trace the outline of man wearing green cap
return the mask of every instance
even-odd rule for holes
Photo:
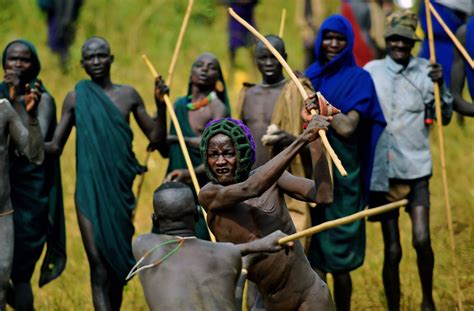
[[[407,198],[409,202],[406,211],[409,215],[412,223],[412,242],[417,254],[417,261],[423,296],[421,310],[435,310],[432,292],[434,257],[430,241],[429,218],[430,197],[429,190],[429,180],[432,174],[432,162],[429,143],[429,128],[434,116],[434,82],[439,83],[441,92],[443,125],[449,123],[452,113],[452,97],[444,83],[441,64],[430,64],[427,60],[411,56],[411,51],[418,38],[415,33],[417,21],[416,15],[409,11],[395,12],[387,18],[387,26],[385,35],[387,54],[386,58],[368,63],[365,68],[372,76],[387,125],[377,144],[371,183],[370,206],[376,206],[389,202]],[[389,310],[400,310],[400,290],[399,265],[402,255],[398,223],[399,214],[397,210],[370,220],[380,221],[385,245],[383,271],[383,281]]]
[[[9,148],[9,170],[11,190],[10,196],[14,212],[14,255],[11,276],[14,296],[13,303],[15,308],[21,310],[33,310],[33,294],[30,283],[36,263],[39,259],[46,243],[47,252],[41,268],[41,273],[39,283],[40,287],[58,277],[65,268],[66,260],[64,213],[63,206],[59,159],[46,155],[43,163],[39,165],[30,162],[28,158],[18,152],[15,145],[11,144]],[[38,55],[35,48],[30,42],[23,40],[16,40],[11,42],[5,47],[2,57],[2,63],[5,74],[5,79],[0,85],[0,98],[7,98],[13,107],[19,115],[25,126],[27,125],[27,115],[25,111],[23,99],[27,85],[39,84],[42,92],[38,106],[38,119],[43,140],[48,142],[52,137],[56,124],[56,106],[53,98],[45,89],[38,77],[41,67]]]

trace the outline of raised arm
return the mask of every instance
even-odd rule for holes
[[[167,154],[166,143],[167,126],[166,123],[166,105],[163,98],[164,94],[169,94],[169,89],[160,77],[155,80],[155,86],[154,95],[157,108],[157,115],[153,118],[148,115],[142,99],[136,90],[130,87],[130,92],[135,104],[133,108],[133,114],[140,128],[150,141],[150,147],[152,150],[157,149],[163,154]]]
[[[199,195],[199,201],[207,210],[223,208],[231,206],[237,203],[251,198],[260,196],[278,180],[290,163],[296,154],[308,143],[315,140],[319,137],[318,130],[327,130],[328,123],[327,118],[319,116],[314,116],[307,128],[291,145],[265,164],[259,168],[243,182],[225,186],[213,184],[209,184],[204,187]]]
[[[52,140],[49,142],[45,143],[45,152],[49,154],[60,155],[63,149],[71,132],[72,128],[75,124],[75,92],[73,91],[68,93],[64,101],[63,106],[62,112],[61,119],[58,125],[55,130]]]
[[[453,106],[454,110],[464,115],[469,116],[474,116],[474,104],[468,102],[463,98],[462,93],[464,85],[465,77],[465,63],[461,55],[458,50],[454,47],[453,62],[451,69],[451,81],[450,86],[453,97]],[[462,45],[465,45],[466,37],[466,26],[462,25],[456,33],[456,37],[458,38]]]
[[[8,127],[11,138],[15,144],[18,151],[23,154],[32,162],[38,165],[42,163],[44,158],[43,139],[37,116],[37,108],[41,95],[38,89],[38,84],[34,88],[28,89],[25,97],[27,116],[26,129],[19,116],[11,106],[9,102],[5,100],[0,104],[4,106],[8,122]]]

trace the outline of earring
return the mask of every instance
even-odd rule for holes
[[[221,80],[217,80],[215,84],[215,90],[219,92],[223,92],[224,90],[224,85],[222,81]]]

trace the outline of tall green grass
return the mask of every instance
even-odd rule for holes
[[[63,74],[58,66],[58,61],[46,47],[46,21],[33,0],[0,0],[0,46],[16,38],[24,38],[33,42],[38,48],[43,66],[41,77],[48,88],[57,100],[59,117],[63,99],[79,79],[88,78],[79,65],[81,45],[88,36],[97,35],[107,38],[115,55],[112,76],[114,82],[133,85],[145,100],[149,113],[154,113],[156,109],[153,102],[153,79],[139,56],[146,53],[162,75],[166,75],[187,2],[183,0],[86,0],[79,20],[76,40],[71,50],[71,68],[69,74]],[[474,122],[467,120],[465,129],[461,129],[453,122],[445,131],[448,176],[457,250],[458,268],[466,309],[474,309],[474,276],[471,263],[474,254],[473,231],[474,203],[473,153]],[[214,0],[196,0],[195,8],[187,30],[178,61],[171,90],[171,98],[185,94],[191,63],[201,52],[209,51],[217,55],[221,61],[227,81],[231,102],[235,103],[242,80],[258,82],[258,73],[254,68],[248,51],[243,50],[238,53],[239,70],[231,72],[227,54],[227,16],[224,8],[216,5]],[[68,265],[62,276],[42,289],[34,288],[36,309],[41,310],[92,310],[88,262],[83,248],[77,223],[73,200],[75,185],[75,136],[74,131],[67,144],[62,157],[62,171],[66,213]],[[434,176],[431,183],[432,202],[431,221],[432,242],[435,254],[434,296],[439,310],[454,310],[456,297],[442,189],[440,170],[435,131],[433,131]],[[353,310],[378,310],[386,308],[381,276],[383,252],[382,238],[378,224],[368,223],[367,228],[368,234],[366,260],[365,265],[353,273]],[[258,28],[265,34],[278,32],[282,7],[287,9],[287,20],[284,37],[287,47],[290,65],[295,69],[301,69],[303,57],[298,30],[294,22],[295,11],[295,1],[277,0],[262,1],[257,10]],[[417,310],[421,299],[421,292],[416,265],[416,256],[411,245],[411,224],[406,214],[402,213],[400,220],[401,235],[404,254],[401,266],[402,304],[404,310]],[[148,232],[151,226],[152,192],[162,182],[168,162],[155,153],[151,159],[135,222],[137,234]],[[125,288],[123,310],[147,310],[138,278],[134,278]],[[135,134],[134,149],[139,160],[144,160],[147,141],[132,119],[132,127]],[[36,273],[32,281],[37,285],[38,277]],[[173,280],[163,280],[162,287]]]

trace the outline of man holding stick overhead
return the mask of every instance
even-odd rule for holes
[[[157,106],[157,116],[154,120],[147,114],[143,101],[135,89],[129,86],[111,83],[110,69],[114,59],[107,41],[99,37],[92,37],[83,44],[81,64],[92,80],[81,80],[65,98],[61,120],[50,143],[46,145],[48,152],[59,154],[66,143],[73,126],[76,126],[77,133],[76,154],[77,175],[75,200],[78,219],[84,246],[89,260],[94,308],[98,310],[119,310],[122,299],[122,291],[127,273],[134,263],[131,245],[134,228],[131,219],[135,201],[132,191],[132,184],[135,176],[143,170],[138,163],[132,150],[133,134],[129,125],[130,114],[133,114],[138,124],[153,145],[160,146],[166,140],[166,109],[161,96],[169,91],[162,79],[157,79],[155,85],[155,99]]]
[[[350,215],[363,210],[368,202],[369,185],[376,143],[382,132],[385,125],[384,117],[378,101],[373,82],[368,73],[356,65],[353,53],[354,35],[349,21],[344,16],[334,15],[322,22],[315,46],[316,61],[306,70],[305,74],[310,80],[314,89],[321,92],[331,104],[340,109],[342,113],[335,115],[328,134],[328,139],[347,170],[349,176],[345,177],[335,170],[333,176],[334,183],[333,202],[311,210],[313,225]],[[362,265],[365,257],[365,223],[363,219],[352,223],[331,229],[313,236],[308,253],[308,257],[313,267],[324,274],[331,273],[334,279],[334,291],[335,303],[338,310],[350,310],[352,287],[350,272]]]
[[[302,113],[307,121],[311,120],[305,131],[287,148],[275,157],[251,173],[251,168],[255,160],[255,144],[248,128],[240,121],[228,118],[210,122],[204,131],[201,146],[201,153],[207,173],[212,182],[203,187],[199,195],[199,202],[208,212],[208,223],[217,240],[239,244],[248,242],[265,236],[278,229],[288,234],[296,232],[285,204],[283,193],[299,199],[314,202],[319,188],[312,180],[294,176],[284,171],[302,148],[307,146],[314,152],[314,142],[319,136],[318,131],[327,129],[328,118],[317,116],[311,117],[309,110],[304,109]],[[293,250],[286,254],[280,251],[260,260],[249,269],[249,279],[257,284],[267,310],[331,310],[333,307],[327,286],[311,268],[302,248],[301,243],[297,241]],[[318,159],[313,157],[315,166]],[[308,101],[315,100],[313,95]]]
[[[432,292],[434,257],[430,240],[429,217],[430,200],[429,196],[429,180],[432,174],[432,162],[429,143],[429,127],[434,109],[434,82],[438,82],[441,87],[443,125],[450,121],[452,113],[452,97],[443,81],[442,69],[440,64],[430,64],[427,60],[411,56],[411,51],[418,38],[415,33],[417,22],[416,15],[409,11],[392,13],[387,19],[387,27],[385,36],[387,52],[386,59],[369,62],[364,68],[372,75],[382,108],[388,124],[377,145],[371,187],[370,206],[375,206],[405,198],[409,200],[406,210],[409,214],[412,224],[412,241],[417,254],[417,261],[423,296],[421,310],[435,310]],[[402,255],[398,223],[399,214],[397,210],[372,219],[380,221],[385,246],[383,272],[383,281],[389,310],[400,310],[400,290],[399,265]]]

